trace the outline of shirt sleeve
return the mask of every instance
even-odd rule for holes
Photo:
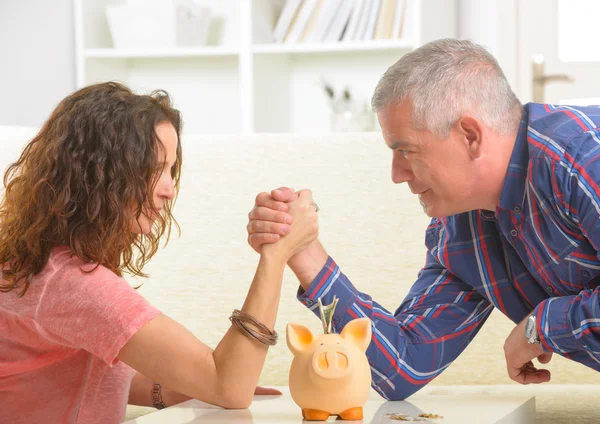
[[[333,318],[333,324],[338,332],[346,323],[356,318],[367,317],[372,321],[373,336],[367,354],[371,368],[373,388],[385,398],[391,400],[401,400],[411,395],[437,376],[451,364],[472,340],[493,309],[489,302],[440,264],[432,254],[428,253],[425,267],[419,272],[418,278],[406,298],[393,315],[367,295],[358,291],[330,257],[327,262],[305,293],[300,287],[297,298],[318,316],[318,297],[326,304],[331,303],[334,295],[339,299]]]
[[[553,200],[560,209],[566,228],[570,228],[590,242],[596,252],[600,251],[600,154],[597,130],[593,130],[580,135],[569,143],[570,148],[550,162],[552,179],[552,192]],[[600,352],[600,287],[580,291],[577,295],[554,297],[542,301],[535,309],[537,327],[542,346],[545,350],[565,354],[580,351]],[[596,258],[600,260],[600,255],[596,254]]]
[[[103,267],[97,267],[93,272],[85,272],[75,263],[59,269],[51,278],[40,300],[35,319],[41,334],[51,341],[75,349],[82,349],[103,360],[106,364],[111,366],[118,362],[117,355],[133,334],[161,312],[152,306],[134,289],[123,279]]]

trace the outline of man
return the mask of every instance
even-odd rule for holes
[[[599,136],[600,110],[596,107],[581,108],[536,104],[520,105],[494,58],[484,48],[468,41],[449,39],[431,42],[402,57],[382,77],[371,100],[386,143],[392,151],[392,181],[406,184],[418,196],[425,212],[433,218],[426,232],[427,261],[406,298],[392,315],[366,294],[358,292],[317,240],[287,262],[300,280],[299,300],[312,309],[319,296],[328,304],[334,295],[340,299],[333,322],[340,329],[351,319],[366,316],[373,320],[373,340],[367,352],[372,368],[373,386],[382,396],[394,400],[406,398],[441,373],[467,347],[495,306],[517,324],[503,345],[509,377],[522,384],[549,382],[550,371],[535,368],[532,359],[547,364],[553,351],[600,371],[600,320],[599,295],[600,203],[600,140]],[[284,188],[259,194],[248,225],[250,245],[256,249],[281,237],[280,227],[286,216],[285,203],[295,197],[292,191]]]

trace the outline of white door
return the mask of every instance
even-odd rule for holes
[[[600,0],[518,0],[519,39],[518,48],[518,78],[520,97],[523,102],[540,100],[547,103],[584,105],[591,104],[600,104],[600,51],[598,44],[600,37],[598,30],[598,18],[600,14]],[[537,72],[538,89],[534,100],[534,68]],[[543,63],[534,67],[534,58]]]

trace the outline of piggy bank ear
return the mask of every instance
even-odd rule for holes
[[[359,318],[348,322],[341,332],[341,337],[350,342],[355,344],[361,351],[366,351],[371,341],[372,330],[371,327],[371,321],[367,318]]]
[[[312,342],[314,338],[313,334],[309,328],[303,325],[298,324],[288,323],[286,329],[286,338],[288,347],[295,356],[299,353],[304,351]]]

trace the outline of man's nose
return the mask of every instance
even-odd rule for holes
[[[393,182],[397,184],[403,183],[414,179],[414,175],[412,171],[409,163],[407,159],[400,153],[395,153],[392,163],[391,177]]]

